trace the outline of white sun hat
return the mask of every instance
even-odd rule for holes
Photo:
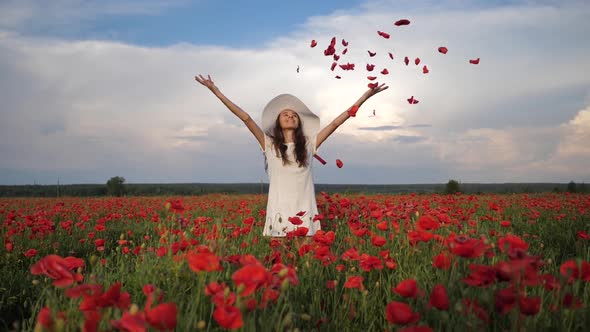
[[[303,125],[303,131],[304,135],[310,138],[316,135],[319,131],[320,121],[319,117],[312,112],[300,99],[290,94],[281,94],[272,99],[265,107],[262,114],[262,130],[268,134],[272,135],[276,120],[281,111],[288,109],[296,112],[299,116]]]

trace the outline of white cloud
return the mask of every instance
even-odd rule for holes
[[[182,44],[167,47],[151,48],[105,41],[67,41],[23,36],[9,32],[0,34],[0,98],[4,104],[0,109],[0,152],[3,156],[0,169],[65,172],[69,170],[118,174],[121,169],[133,174],[125,176],[130,182],[257,182],[264,174],[259,149],[247,129],[208,91],[193,80],[195,74],[210,74],[223,93],[258,120],[265,103],[278,93],[291,92],[305,101],[320,117],[323,126],[346,109],[366,90],[366,62],[374,63],[379,71],[386,66],[392,74],[378,79],[391,87],[367,102],[355,118],[349,120],[322,146],[320,155],[328,160],[344,159],[346,167],[335,173],[326,166],[318,166],[316,182],[369,183],[442,182],[458,174],[463,181],[568,181],[573,176],[588,180],[588,110],[578,111],[588,105],[590,45],[579,43],[579,36],[590,27],[584,15],[590,13],[588,6],[553,7],[532,6],[512,7],[431,12],[395,12],[369,6],[360,14],[342,12],[326,17],[313,17],[300,29],[259,49],[239,49]],[[333,35],[338,37],[337,51],[342,52],[341,37],[349,41],[349,53],[339,61],[356,63],[355,72],[329,71],[332,60],[321,53]],[[541,121],[542,125],[528,126],[520,123],[507,127],[514,115],[500,108],[518,99],[524,112],[536,108],[529,116]],[[584,91],[575,105],[559,116],[554,111],[562,102],[560,94],[572,87]],[[14,7],[13,24],[1,13],[0,25],[20,24],[33,16],[24,9],[25,4]],[[122,8],[109,1],[102,12],[133,13],[134,5]],[[395,28],[392,21],[411,13],[411,26]],[[421,66],[401,64],[405,56],[422,58]],[[389,41],[377,36],[377,29],[392,33]],[[394,130],[362,130],[380,126],[400,126]],[[446,57],[435,50],[442,44],[450,48]],[[472,57],[482,57],[478,67],[466,62]],[[412,94],[421,102],[410,106],[406,100]],[[422,64],[427,64],[431,72],[427,76],[421,73]],[[366,49],[378,52],[378,56],[369,59]],[[316,39],[320,44],[311,50],[309,40]],[[535,101],[542,95],[550,101],[542,104]],[[69,1],[70,5],[79,9],[81,2]],[[396,55],[393,61],[386,56],[391,50]],[[11,179],[0,176],[0,182],[11,183]],[[375,108],[377,117],[369,117]]]

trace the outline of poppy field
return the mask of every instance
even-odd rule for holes
[[[437,195],[347,195],[319,193],[317,199],[319,214],[314,219],[322,225],[322,231],[306,238],[307,228],[301,227],[282,240],[262,237],[266,200],[266,195],[211,195],[183,197],[74,198],[13,198],[0,200],[2,246],[0,250],[0,317],[3,330],[46,331],[166,331],[216,331],[231,330],[254,331],[539,331],[543,330],[584,331],[590,324],[590,195],[576,194]],[[299,222],[295,215],[286,222]]]

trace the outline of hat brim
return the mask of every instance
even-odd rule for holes
[[[281,94],[272,99],[265,107],[262,114],[262,130],[266,133],[272,135],[277,118],[282,110],[289,109],[296,112],[299,116],[301,120],[304,135],[310,138],[316,136],[319,131],[320,120],[318,116],[313,113],[303,102],[293,95],[287,94]]]

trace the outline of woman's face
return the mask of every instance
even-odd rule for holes
[[[287,109],[280,112],[279,117],[279,122],[282,129],[297,129],[299,125],[299,118],[298,114],[294,111]]]

